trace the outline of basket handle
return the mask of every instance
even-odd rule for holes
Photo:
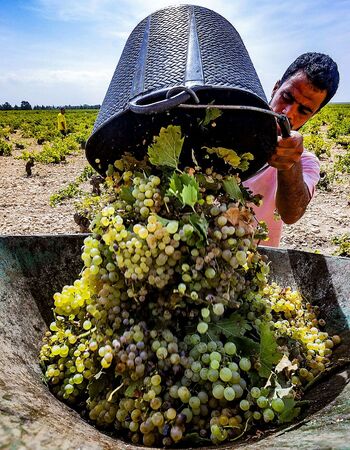
[[[160,100],[152,103],[144,104],[139,104],[140,98],[129,102],[130,110],[135,113],[142,114],[147,114],[158,113],[166,111],[172,108],[176,107],[192,98],[193,98],[196,104],[200,102],[198,97],[192,89],[188,87],[184,86],[175,86],[167,91],[165,100]],[[153,98],[151,93],[150,95],[142,97],[143,101],[149,97]],[[179,91],[180,92],[172,96],[172,95]]]

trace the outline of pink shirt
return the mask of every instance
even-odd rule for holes
[[[266,222],[269,232],[269,240],[262,243],[262,245],[278,247],[280,242],[283,224],[282,220],[274,218],[274,213],[276,208],[275,199],[277,188],[277,169],[271,166],[267,166],[255,175],[244,182],[243,185],[251,190],[255,194],[261,194],[263,197],[263,204],[259,207],[254,208],[258,220]],[[302,168],[304,181],[307,186],[312,198],[315,191],[315,187],[319,180],[320,175],[320,166],[319,161],[315,155],[309,152],[304,150],[301,159]]]

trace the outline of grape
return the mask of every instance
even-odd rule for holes
[[[265,396],[261,396],[257,398],[257,404],[259,407],[260,408],[266,408],[268,405],[268,400]]]
[[[225,353],[228,355],[232,356],[236,354],[236,345],[232,342],[227,342],[224,346]]]
[[[219,377],[219,373],[218,370],[214,369],[209,369],[208,374],[208,381],[209,379],[212,383],[213,382],[217,381]]]
[[[249,359],[245,358],[241,358],[239,362],[239,368],[240,366],[241,370],[248,371],[251,369],[251,363]]]
[[[263,410],[263,418],[265,422],[269,422],[273,420],[275,415],[272,409],[268,408],[267,408]]]
[[[201,314],[204,319],[209,318],[210,316],[210,310],[207,308],[202,308],[201,310]]]
[[[220,364],[221,358],[222,358],[220,353],[216,351],[212,351],[210,354],[210,359],[211,361],[215,360],[219,362]]]
[[[241,400],[239,404],[240,408],[244,411],[248,411],[250,407],[250,405],[249,401],[242,399],[244,400]]]
[[[235,396],[238,398],[242,397],[243,393],[243,391],[242,387],[238,384],[233,384],[232,387],[233,388],[235,392]]]
[[[235,390],[231,387],[226,387],[224,390],[224,396],[226,400],[230,401],[234,400],[234,399],[236,396]]]
[[[228,368],[225,367],[220,370],[220,379],[225,382],[227,382],[231,380],[232,376],[232,371]]]
[[[170,434],[171,437],[175,443],[182,439],[182,433],[183,435],[181,428],[177,426],[173,426],[171,429]]]
[[[190,392],[187,387],[183,386],[182,386],[178,389],[177,394],[178,392],[178,396],[183,403],[188,403],[191,396]]]
[[[257,387],[252,387],[250,391],[251,396],[255,399],[259,398],[261,393],[260,389]]]
[[[206,269],[205,273],[205,277],[209,279],[211,279],[215,278],[216,274],[216,272],[213,268],[210,268]]]
[[[189,404],[192,409],[195,409],[200,407],[200,403],[201,403],[199,398],[197,397],[191,397],[189,401]]]
[[[214,386],[212,392],[213,396],[217,399],[221,399],[224,398],[224,391],[225,389],[223,385],[219,384],[218,384]]]
[[[272,399],[271,404],[272,409],[277,412],[281,412],[283,411],[285,406],[283,400],[279,398],[274,398],[276,399]]]
[[[158,386],[161,382],[161,378],[158,374],[153,376],[152,376],[151,380],[151,384],[154,386]],[[130,354],[129,357],[130,359]]]
[[[165,413],[165,415],[168,420],[172,420],[175,419],[175,418],[177,414],[175,409],[173,408],[169,408]]]
[[[262,414],[258,411],[254,411],[253,414],[253,418],[258,421],[261,420]]]
[[[213,305],[213,311],[215,315],[220,316],[224,314],[224,307],[222,303],[218,303]]]
[[[213,369],[219,369],[220,364],[219,361],[214,359],[214,361],[213,359],[210,363],[210,368]]]
[[[199,322],[199,324],[197,326],[197,331],[201,334],[205,334],[207,332],[208,328],[208,324],[204,322]]]

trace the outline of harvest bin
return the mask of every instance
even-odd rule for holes
[[[84,235],[36,236],[0,236],[0,449],[101,449],[130,450],[142,448],[127,444],[120,440],[109,437],[83,421],[77,413],[56,399],[42,382],[38,358],[42,337],[51,320],[52,295],[66,284],[72,283],[82,268],[80,256]],[[221,448],[268,449],[344,449],[350,447],[350,354],[349,349],[350,299],[350,258],[331,257],[299,251],[262,248],[272,262],[272,278],[283,286],[289,285],[300,290],[302,294],[320,307],[322,316],[327,320],[327,332],[341,334],[343,341],[334,353],[335,364],[321,382],[313,386],[306,397],[311,401],[306,414],[299,421],[284,429],[272,430],[262,439],[229,444]]]

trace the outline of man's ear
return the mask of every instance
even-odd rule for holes
[[[279,88],[281,86],[281,82],[279,79],[275,84],[272,91],[271,98],[273,98],[276,92]]]

